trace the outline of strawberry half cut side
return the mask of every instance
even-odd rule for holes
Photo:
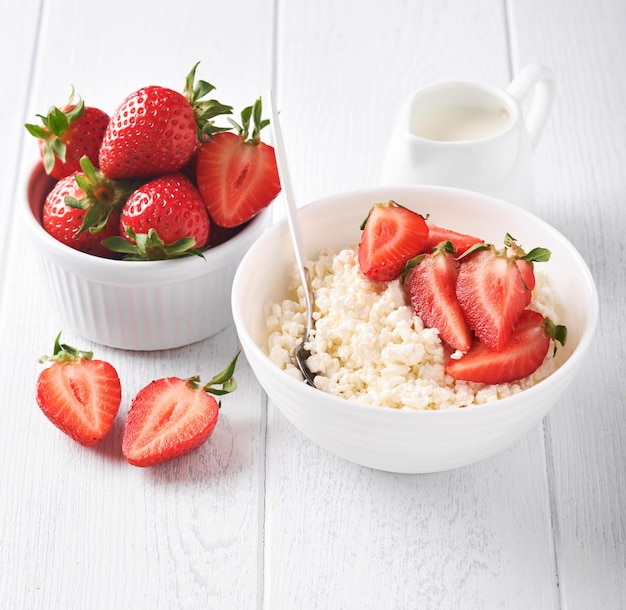
[[[536,371],[545,359],[552,339],[564,345],[566,340],[567,329],[563,326],[554,324],[537,312],[525,309],[506,346],[499,350],[495,350],[476,340],[468,352],[459,359],[449,359],[445,368],[446,373],[458,380],[492,384],[510,383],[526,377]]]
[[[413,267],[409,290],[410,300],[415,312],[422,320],[427,327],[437,329],[442,340],[455,350],[466,352],[470,347],[472,340],[472,335],[456,297],[456,283],[458,272],[458,265],[453,254],[453,246],[451,242],[446,241],[436,246],[432,253],[420,255],[408,263]]]
[[[121,384],[115,368],[106,361],[92,359],[93,354],[60,343],[60,332],[56,339],[52,356],[41,356],[40,362],[52,362],[51,366],[43,370],[39,375],[36,386],[36,401],[41,410],[54,425],[81,445],[90,446],[97,443],[107,435],[110,430],[121,403]]]
[[[375,281],[389,281],[399,278],[406,263],[421,251],[428,236],[428,228],[423,217],[417,213],[393,201],[385,203],[379,203],[372,206],[367,217],[361,226],[362,233],[358,248],[358,259],[361,272],[369,279]]]
[[[456,289],[457,298],[460,306],[470,327],[481,341],[493,349],[502,349],[507,342],[527,304],[528,290],[522,280],[514,257],[509,257],[506,249],[497,250],[492,244],[478,244],[471,248],[461,257]]]
[[[234,228],[248,221],[270,205],[281,189],[274,149],[262,141],[260,135],[262,129],[270,123],[262,118],[262,103],[260,97],[253,105],[245,108],[241,114],[241,125],[231,120],[236,132],[218,132],[209,140],[203,142],[197,152],[196,165],[196,184],[211,217],[220,227]]]
[[[212,395],[222,395],[236,390],[236,383],[233,377],[238,353],[224,370],[213,378],[205,385],[201,385],[197,376],[186,379],[172,377],[155,380],[140,390],[133,400],[129,410],[122,442],[122,453],[127,462],[137,467],[148,467],[183,456],[199,448],[211,435],[218,421],[220,405]]]

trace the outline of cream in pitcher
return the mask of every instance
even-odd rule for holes
[[[534,183],[532,161],[532,153],[540,137],[548,117],[554,97],[554,75],[546,68],[535,63],[525,67],[505,90],[469,83],[457,82],[440,84],[416,92],[405,103],[390,138],[381,176],[384,183],[438,184],[482,192],[525,206],[534,204]],[[527,111],[521,110],[526,101],[531,102]]]

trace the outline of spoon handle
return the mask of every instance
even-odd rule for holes
[[[301,229],[287,162],[284,142],[277,111],[271,90],[268,97],[271,114],[271,120],[270,124],[273,131],[276,157],[279,176],[287,208],[287,217],[298,267],[304,289],[307,310],[311,312],[312,299],[309,275],[302,248],[303,240]]]

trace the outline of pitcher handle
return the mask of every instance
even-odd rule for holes
[[[553,72],[541,64],[529,64],[523,68],[511,82],[506,90],[520,105],[534,87],[535,92],[531,104],[526,115],[526,123],[532,148],[536,147],[546,124],[554,100],[555,86],[555,78]]]

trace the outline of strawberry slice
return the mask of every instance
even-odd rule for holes
[[[566,338],[566,330],[564,326],[556,325],[539,313],[525,309],[507,344],[501,350],[495,350],[476,340],[468,352],[460,359],[449,359],[445,368],[446,373],[459,380],[491,384],[509,383],[523,378],[533,373],[542,363],[548,351],[552,338],[564,345]]]
[[[453,247],[451,242],[446,241],[436,246],[432,254],[424,254],[414,259],[415,263],[411,278],[409,291],[411,304],[426,326],[430,328],[436,328],[439,332],[441,339],[447,343],[455,350],[466,352],[470,347],[472,340],[472,335],[457,300],[455,288],[458,272],[458,265],[452,253]]]
[[[152,466],[187,454],[199,448],[211,435],[218,421],[219,413],[219,404],[211,394],[222,395],[237,389],[233,376],[238,353],[225,369],[202,387],[198,376],[187,379],[172,377],[155,380],[140,390],[133,400],[129,410],[122,442],[122,452],[124,457],[130,464],[141,467]],[[213,385],[221,385],[214,389]]]
[[[52,362],[51,366],[45,369],[39,374],[36,386],[36,399],[38,405],[49,420],[58,428],[80,444],[86,446],[94,445],[107,435],[111,428],[121,402],[121,385],[117,372],[111,364],[105,361],[92,359],[93,354],[60,343],[60,332],[55,339],[53,356],[41,356],[40,362]]]
[[[246,108],[241,112],[242,126],[233,122],[238,132],[221,132],[214,135],[210,140],[203,142],[197,152],[196,167],[196,183],[212,219],[220,226],[230,228],[240,225],[254,217],[274,200],[281,189],[274,149],[260,140],[260,130],[270,123],[262,118],[262,105],[260,97],[254,105]],[[251,124],[252,131],[249,137]]]
[[[358,248],[358,258],[361,272],[369,279],[375,281],[389,281],[399,278],[406,263],[421,251],[428,235],[428,228],[423,217],[393,201],[373,205],[367,217],[361,226],[362,232],[361,238]]]
[[[461,259],[456,289],[457,299],[470,327],[481,341],[491,348],[497,350],[502,349],[516,326],[527,303],[528,290],[521,278],[516,262],[516,258],[508,256],[506,248],[498,250],[491,244],[479,244],[469,249]]]
[[[467,234],[460,233],[446,228],[441,227],[427,220],[428,229],[429,229],[428,237],[423,248],[423,252],[432,252],[435,247],[439,244],[447,241],[451,242],[454,254],[459,257],[471,247],[484,241],[480,238]]]

